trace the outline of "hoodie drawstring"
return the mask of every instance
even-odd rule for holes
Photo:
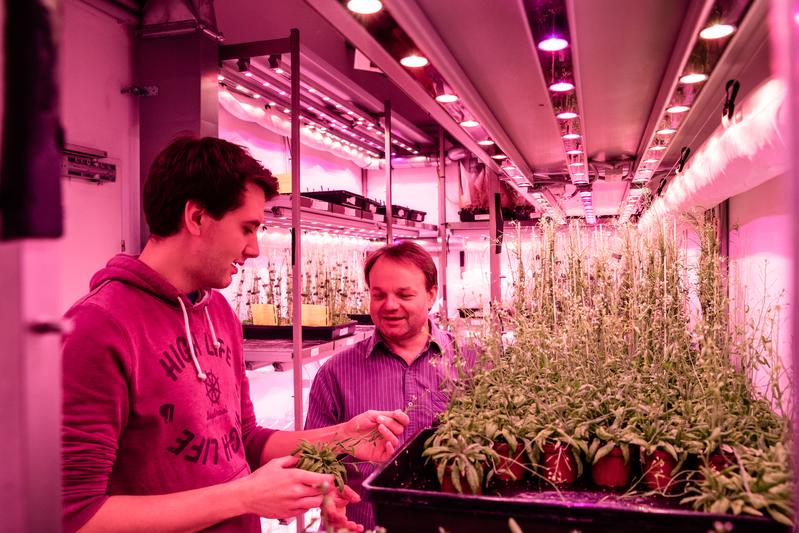
[[[221,343],[217,337],[215,331],[213,324],[211,320],[210,315],[208,309],[208,305],[204,309],[206,319],[210,329],[211,335],[214,341],[214,347],[217,349],[221,347]]]
[[[191,335],[187,310],[185,305],[180,297],[178,297],[178,301],[181,307],[183,314],[185,329],[191,357],[196,370],[198,380],[205,381],[207,377],[205,373],[203,372],[196,355],[193,344],[193,339]],[[216,339],[215,333],[213,338]]]

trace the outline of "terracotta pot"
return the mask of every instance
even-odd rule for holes
[[[461,494],[456,488],[452,481],[452,468],[448,465],[445,470],[444,478],[441,482],[441,491],[446,493]],[[480,487],[478,487],[476,492],[472,492],[472,490],[465,475],[460,475],[459,479],[462,490],[462,494],[473,495],[480,495],[482,492]]]
[[[674,479],[671,473],[675,468],[677,463],[675,459],[665,451],[657,450],[652,453],[645,456],[643,466],[643,480],[646,486],[651,490],[668,491],[674,488]]]
[[[569,447],[563,444],[547,444],[543,446],[542,461],[545,470],[544,475],[551,482],[557,484],[570,484],[575,482],[577,478],[577,466],[576,461]]]
[[[629,482],[631,471],[631,462],[625,463],[622,451],[620,447],[616,446],[606,455],[597,461],[591,468],[592,481],[598,486],[614,488],[627,486]]]
[[[515,451],[511,454],[510,446],[505,443],[494,443],[493,448],[499,456],[499,460],[495,466],[496,470],[494,477],[502,481],[520,480],[525,476],[526,472],[525,466],[527,462],[524,456],[524,448],[522,444],[518,444]]]

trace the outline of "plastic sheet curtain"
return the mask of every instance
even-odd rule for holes
[[[0,172],[0,240],[38,237],[61,237],[63,230],[63,220],[60,177],[61,147],[63,143],[63,133],[59,121],[57,51],[56,29],[60,26],[60,0],[7,0],[5,26],[5,91],[2,156]]]

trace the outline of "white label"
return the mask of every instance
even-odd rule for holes
[[[319,347],[312,347],[310,350],[310,354],[311,356],[315,356],[319,354]]]

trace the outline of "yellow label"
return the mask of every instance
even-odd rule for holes
[[[272,326],[277,325],[277,319],[274,304],[250,304],[254,325],[268,325]]]
[[[307,326],[326,326],[330,325],[330,319],[327,305],[302,304],[302,325]]]

